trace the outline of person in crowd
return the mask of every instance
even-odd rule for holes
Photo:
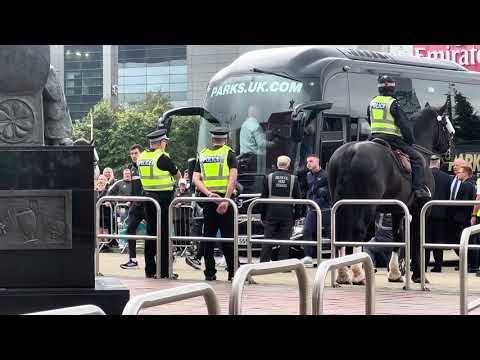
[[[269,204],[263,204],[261,211],[265,239],[270,239],[289,240],[293,229],[294,221],[300,217],[299,215],[301,210],[299,205],[293,206]],[[277,171],[270,173],[264,180],[262,197],[272,199],[280,198],[289,199],[299,199],[300,195],[299,184],[296,176],[291,174],[289,170],[291,159],[287,156],[280,156],[277,160]],[[271,261],[273,244],[262,244],[261,256],[260,261],[265,262]],[[281,245],[279,253],[278,260],[289,259],[289,245]]]
[[[197,189],[202,197],[226,198],[229,199],[233,198],[237,182],[237,160],[234,151],[227,145],[228,135],[228,130],[223,128],[216,127],[211,130],[212,140],[211,146],[204,148],[200,153],[193,175],[193,181]],[[227,200],[217,204],[213,203],[206,203],[203,205],[204,225],[204,237],[216,237],[219,229],[223,238],[233,238],[234,226],[233,210]],[[205,265],[205,279],[208,281],[216,281],[216,273],[214,251],[215,244],[212,242],[207,242],[204,249]],[[232,280],[234,275],[234,263],[233,244],[224,242],[222,248],[227,263],[228,275],[228,281]]]
[[[103,175],[106,177],[107,181],[107,188],[108,188],[113,185],[116,181],[115,177],[114,176],[113,169],[109,167],[105,167],[103,171]]]
[[[135,144],[130,147],[130,153],[131,163],[129,167],[131,174],[131,193],[128,195],[135,196],[142,196],[143,192],[140,175],[138,168],[137,162],[143,150],[142,145]],[[130,203],[127,221],[127,235],[137,235],[137,229],[140,224],[145,218],[144,203],[140,202],[134,202]],[[126,269],[138,267],[138,262],[136,258],[136,240],[128,239],[129,256],[128,262],[120,265],[121,268]]]
[[[475,200],[476,192],[472,179],[473,174],[472,169],[469,165],[466,165],[456,169],[456,175],[452,182],[452,185],[450,189],[450,200]],[[471,225],[471,219],[474,214],[473,211],[473,206],[457,206],[449,208],[449,218],[451,219],[450,226],[450,240],[458,244],[460,241],[461,234],[463,230]],[[475,273],[478,271],[475,267],[479,265],[472,261],[469,264],[468,272]],[[469,259],[473,260],[474,252],[469,250]],[[454,251],[459,255],[458,249]]]
[[[426,227],[426,239],[428,243],[445,243],[449,240],[447,238],[448,230],[448,216],[446,207],[438,206],[433,206],[428,217]],[[432,200],[449,200],[450,194],[450,187],[452,180],[451,176],[440,169],[440,158],[436,155],[432,155],[430,162],[430,167],[434,178],[435,188]],[[443,249],[433,249],[434,265],[430,272],[441,272],[443,263]],[[430,249],[426,249],[426,266],[428,266],[430,255]]]
[[[307,167],[309,171],[307,174],[307,181],[306,198],[312,200],[317,203],[322,212],[322,237],[330,238],[330,221],[331,201],[328,183],[328,178],[326,170],[322,169],[320,166],[319,156],[312,154],[307,157]],[[309,207],[306,215],[304,231],[304,237],[306,240],[313,241],[317,241],[317,230],[316,213],[315,209]],[[315,256],[316,250],[316,246],[305,246],[305,256],[302,260],[303,263],[308,266],[313,265],[313,259]]]
[[[111,209],[109,203],[105,203],[101,206],[100,215],[100,225],[99,234],[109,234],[111,227]],[[96,193],[96,202],[101,198],[107,195],[108,191],[107,184],[107,178],[103,175],[99,175],[99,176],[96,182],[95,195]],[[109,244],[105,244],[102,248],[102,252],[107,252],[111,251]]]
[[[166,150],[169,139],[166,134],[166,129],[159,129],[147,135],[150,143],[150,149],[143,152],[138,161],[138,165],[144,196],[153,198],[160,204],[161,210],[161,221],[162,225],[161,230],[161,278],[168,278],[169,265],[168,226],[165,226],[168,222],[169,207],[174,195],[175,180],[179,180],[181,176],[177,166],[174,164]],[[156,268],[155,258],[156,252],[156,241],[145,241],[145,273],[147,278],[155,278]],[[152,202],[145,202],[145,215],[147,223],[147,234],[151,236],[156,236],[157,218],[157,210]]]
[[[130,196],[132,191],[131,172],[130,168],[123,169],[123,179],[120,181],[116,181],[108,190],[108,195],[115,196]],[[118,208],[118,212],[115,216],[120,216],[120,221],[124,221],[127,216],[128,212],[128,208],[121,207],[123,208]]]

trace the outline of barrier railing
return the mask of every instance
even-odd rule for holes
[[[247,209],[247,238],[246,236],[248,262],[250,265],[252,258],[252,243],[284,245],[317,245],[317,262],[320,263],[322,256],[322,217],[321,210],[317,203],[311,200],[301,199],[277,199],[257,198],[250,203]],[[252,238],[252,211],[255,205],[260,204],[260,203],[267,204],[301,205],[310,205],[315,209],[317,216],[317,241],[295,240],[262,239],[256,239]]]
[[[295,271],[299,286],[299,294],[300,300],[299,311],[300,315],[306,315],[310,314],[308,295],[308,280],[306,271],[304,265],[297,259],[288,259],[279,261],[254,264],[249,264],[241,266],[233,279],[232,288],[229,304],[229,315],[241,315],[242,305],[242,295],[245,282],[250,276],[270,274],[288,271]]]
[[[217,198],[195,197],[178,197],[172,201],[169,207],[169,222],[168,226],[169,240],[169,276],[172,276],[173,271],[172,252],[172,241],[199,241],[222,242],[233,242],[234,248],[234,272],[236,272],[238,268],[238,210],[237,206],[233,200],[226,198]],[[174,206],[179,203],[189,203],[193,202],[214,203],[218,203],[228,201],[233,210],[234,231],[233,238],[204,237],[194,236],[173,236],[172,234],[174,229],[173,216]]]
[[[401,247],[405,248],[405,289],[410,290],[410,213],[408,208],[402,201],[394,199],[345,199],[335,203],[331,211],[331,259],[335,258],[336,254],[336,247],[350,246],[361,247]],[[380,243],[372,242],[336,242],[336,213],[339,207],[344,205],[373,205],[377,206],[394,205],[401,207],[404,213],[404,233],[405,239],[404,243],[390,242],[384,242]],[[332,271],[331,278],[332,287],[335,287],[335,271]]]
[[[324,307],[324,290],[326,282],[326,278],[329,271],[337,269],[341,267],[362,263],[364,265],[366,277],[366,315],[371,315],[375,314],[375,280],[373,263],[370,257],[367,253],[362,252],[324,261],[319,265],[314,282],[312,294],[312,311],[313,315],[322,315]]]
[[[460,244],[459,253],[460,261],[459,265],[460,281],[460,315],[468,315],[468,313],[480,307],[480,298],[468,304],[467,268],[468,270],[468,249],[480,249],[480,245],[469,245],[469,241],[471,236],[480,233],[480,224],[463,229]]]
[[[188,285],[170,289],[162,290],[137,296],[128,302],[123,311],[122,315],[136,315],[143,309],[192,298],[203,296],[208,310],[208,315],[220,315],[221,313],[217,297],[213,289],[210,285],[203,283]]]
[[[24,315],[106,315],[104,311],[100,308],[94,305],[83,305],[81,306],[69,307],[45,311],[30,313]]]
[[[160,280],[161,258],[161,248],[160,239],[161,235],[160,231],[161,227],[161,209],[159,203],[154,199],[149,197],[129,196],[106,196],[98,199],[96,206],[96,214],[95,239],[115,239],[120,236],[117,234],[99,234],[100,222],[100,207],[105,202],[152,202],[156,208],[157,214],[157,221],[156,236],[142,235],[122,235],[121,237],[125,239],[144,240],[157,240],[156,261],[156,277]],[[95,256],[94,260],[95,264],[95,273],[97,276],[101,275],[99,272],[99,247],[96,246]]]
[[[459,244],[426,243],[425,236],[426,238],[426,214],[429,208],[433,206],[471,206],[480,205],[480,201],[476,200],[433,200],[426,203],[422,208],[420,214],[420,265],[421,289],[425,291],[429,289],[425,285],[425,271],[426,263],[425,254],[425,249],[443,249],[448,250],[457,249],[461,248]],[[468,248],[480,248],[480,246],[476,245],[469,245]]]

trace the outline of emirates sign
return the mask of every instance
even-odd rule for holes
[[[472,71],[480,72],[480,45],[413,45],[413,53],[415,56],[441,59],[453,61],[458,64],[463,66],[469,70]]]

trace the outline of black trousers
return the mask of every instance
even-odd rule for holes
[[[426,242],[431,243],[447,243],[448,226],[448,222],[446,219],[432,218],[428,218],[426,226]],[[433,252],[434,260],[434,267],[437,269],[441,269],[443,265],[443,249],[425,249],[426,261],[425,263],[427,268],[430,258],[431,251]]]
[[[204,222],[204,237],[216,237],[218,230],[220,230],[221,238],[233,238],[234,232],[234,222],[233,211],[230,205],[225,214],[221,215],[216,212],[217,204],[211,203],[206,203],[203,208]],[[215,242],[205,242],[204,249],[205,266],[206,270],[204,272],[205,276],[212,276],[216,274],[214,254]],[[226,260],[229,277],[234,275],[234,253],[233,243],[222,242],[221,246]]]
[[[127,235],[136,235],[137,228],[141,222],[145,217],[144,204],[135,204],[130,207],[127,222]],[[136,258],[136,240],[128,240],[129,254],[130,259]]]
[[[422,160],[421,156],[412,146],[407,144],[404,140],[398,137],[394,136],[390,136],[386,134],[372,134],[370,138],[380,138],[386,141],[390,144],[393,149],[398,149],[400,150],[409,156],[412,169],[412,187],[414,191],[422,188],[424,183],[424,169]]]
[[[169,259],[168,254],[168,209],[174,195],[173,191],[166,191],[152,192],[144,191],[144,196],[151,197],[159,202],[161,209],[161,278],[168,278],[168,263]],[[156,255],[156,240],[145,240],[145,271],[146,275],[154,275],[156,271],[155,255]],[[147,235],[156,236],[157,216],[157,212],[153,203],[149,202],[145,202],[145,218],[147,222]]]
[[[265,239],[289,240],[292,232],[293,224],[293,219],[286,219],[282,220],[266,220],[263,222],[264,226],[264,235]],[[273,244],[262,244],[262,247],[260,259],[261,262],[266,262],[271,261]],[[283,260],[289,258],[289,245],[281,245],[279,253],[278,260]]]
[[[471,225],[467,222],[463,224],[461,223],[453,222],[450,226],[450,233],[451,243],[459,244],[461,239],[461,235],[464,229]],[[473,269],[478,270],[480,263],[480,252],[476,249],[468,250],[468,270]],[[478,235],[474,235],[470,237],[469,244],[478,244],[480,243]],[[459,256],[459,250],[455,248],[455,253]],[[477,222],[479,219],[477,217]]]

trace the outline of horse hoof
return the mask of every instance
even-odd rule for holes
[[[402,277],[395,279],[388,278],[388,281],[394,283],[403,283],[404,281]]]
[[[365,279],[359,281],[355,281],[351,282],[354,284],[352,285],[361,286],[365,286],[366,284],[366,283]]]
[[[248,282],[249,285],[253,285],[258,284],[255,280],[251,279],[249,279]]]
[[[336,282],[337,284],[342,285],[350,285],[353,283],[348,279],[337,279]]]

